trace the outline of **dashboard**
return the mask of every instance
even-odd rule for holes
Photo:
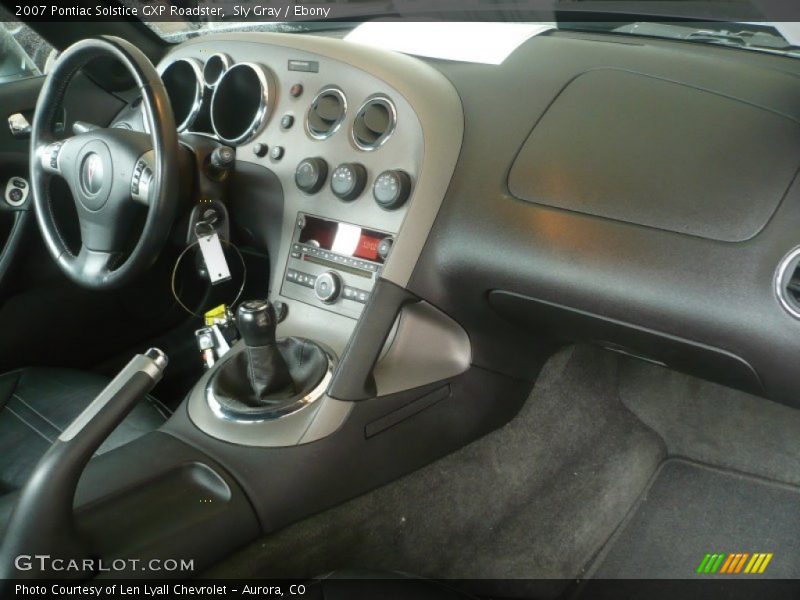
[[[792,59],[680,42],[558,31],[526,41],[501,66],[422,60],[322,37],[273,34],[230,34],[196,39],[177,46],[158,64],[185,134],[212,136],[236,148],[238,170],[246,181],[234,193],[230,210],[247,236],[269,248],[272,296],[292,303],[286,331],[302,336],[312,322],[337,352],[345,347],[378,279],[386,279],[443,311],[468,332],[472,364],[521,379],[535,379],[536,366],[560,344],[584,341],[795,405],[793,351],[800,351],[800,297],[792,285],[798,265],[796,157],[800,142],[800,69]]]
[[[241,41],[224,43],[209,41],[180,48],[157,66],[170,98],[179,133],[207,136],[236,149],[236,161],[267,168],[279,181],[282,192],[283,242],[272,285],[281,296],[354,319],[360,315],[400,231],[420,170],[424,150],[422,129],[416,114],[402,94],[382,80],[348,64],[298,50]],[[135,110],[117,119],[114,125],[147,128]]]
[[[463,134],[463,114],[456,90],[438,71],[410,57],[331,39],[280,34],[245,33],[205,36],[176,46],[156,65],[170,98],[181,139],[208,137],[235,149],[236,165],[229,190],[228,209],[240,241],[268,253],[270,264],[269,296],[289,307],[280,334],[310,337],[324,343],[336,353],[342,353],[380,277],[404,287],[419,258],[453,173]],[[133,103],[119,114],[112,125],[147,131],[140,108]]]

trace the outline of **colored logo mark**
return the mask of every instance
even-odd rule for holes
[[[763,574],[773,557],[773,553],[732,553],[728,554],[722,553],[706,553],[696,571],[700,574]]]

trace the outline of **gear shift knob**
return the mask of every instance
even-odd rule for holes
[[[276,343],[277,316],[273,305],[267,300],[250,300],[242,303],[237,310],[237,326],[246,346],[247,360],[247,377],[257,398],[264,398],[280,390],[294,385],[286,363]]]
[[[237,325],[240,333],[247,347],[257,347],[273,345],[276,343],[276,335],[277,319],[276,312],[271,302],[267,300],[249,300],[241,304],[237,311]]]

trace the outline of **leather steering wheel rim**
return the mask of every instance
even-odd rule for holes
[[[63,272],[78,285],[98,289],[116,288],[136,278],[154,262],[168,237],[177,210],[179,153],[177,132],[170,102],[165,87],[154,66],[140,50],[117,36],[81,40],[67,48],[58,59],[42,87],[32,122],[30,164],[31,190],[37,220],[47,248]],[[68,84],[79,70],[91,60],[100,57],[111,57],[123,64],[133,77],[142,99],[144,117],[150,128],[150,135],[119,129],[96,129],[58,140],[54,127]],[[66,180],[73,194],[81,226],[81,250],[76,254],[71,251],[61,234],[51,204],[49,178],[59,175]],[[129,216],[136,202],[132,194],[132,178],[140,160],[146,154],[152,173],[147,198],[148,212],[141,235],[123,263],[115,265],[122,252],[121,240],[129,237]]]

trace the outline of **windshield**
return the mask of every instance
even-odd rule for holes
[[[281,6],[255,3],[240,4],[232,0],[205,0],[188,7],[182,0],[161,0],[157,5],[145,6],[136,15],[163,39],[175,43],[208,33],[252,31],[303,32],[353,29],[360,22],[374,20],[406,21],[412,29],[415,21],[527,22],[536,21],[552,22],[560,29],[664,38],[796,56],[800,53],[800,29],[783,4],[783,12],[763,12],[764,0],[742,0],[708,1],[684,0],[671,2],[580,0],[565,1],[553,0],[485,0],[453,2],[449,0],[335,0],[306,6],[295,2]]]
[[[328,22],[323,21],[289,22],[277,22],[237,21],[233,22],[219,21],[182,21],[154,22],[144,21],[146,25],[158,34],[164,40],[174,43],[178,43],[204,34],[230,32],[263,31],[289,33],[299,33],[335,29],[350,29],[356,26],[356,23]]]

